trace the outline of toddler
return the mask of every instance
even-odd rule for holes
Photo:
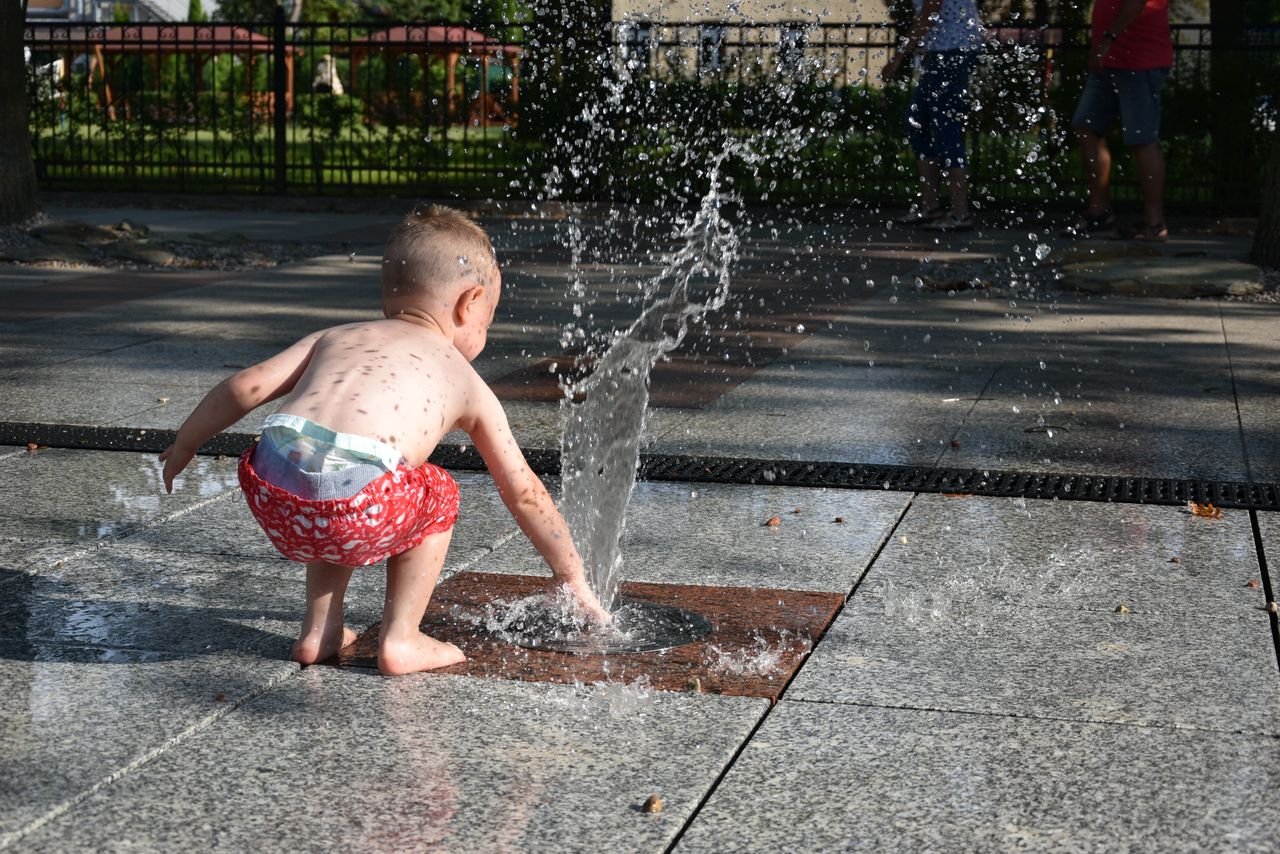
[[[500,402],[470,364],[483,349],[498,303],[501,280],[492,245],[483,230],[458,211],[435,205],[418,209],[393,230],[385,250],[381,280],[384,319],[348,324],[312,333],[279,354],[226,378],[206,395],[179,429],[174,443],[160,455],[167,491],[201,445],[263,403],[285,397],[278,413],[266,418],[260,442],[239,459],[239,479],[250,509],[276,547],[289,559],[306,563],[306,614],[291,657],[305,665],[324,660],[356,637],[343,623],[343,597],[353,569],[386,560],[386,594],[376,661],[381,672],[394,675],[446,666],[465,660],[459,648],[424,635],[418,628],[444,561],[458,509],[458,488],[450,475],[426,460],[444,435],[457,427],[466,432],[485,462],[508,509],[552,569],[552,587],[565,586],[592,620],[609,619],[585,580],[583,565],[560,513],[516,444]]]

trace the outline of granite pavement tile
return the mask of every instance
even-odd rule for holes
[[[183,510],[238,486],[233,461],[198,456],[176,481],[174,495],[165,495],[161,474],[162,468],[155,454],[50,449],[0,463],[0,537],[38,539],[52,542],[90,544],[131,531],[159,518]]]
[[[1280,512],[1261,512],[1257,514],[1263,549],[1266,558],[1269,571],[1273,572],[1272,579],[1273,585],[1280,581]],[[1272,590],[1275,595],[1280,596],[1280,589]]]
[[[43,340],[29,337],[26,341],[19,343],[0,333],[5,343],[0,346],[0,376],[6,377],[33,369],[70,363],[95,353],[109,352],[117,347],[141,343],[142,339],[123,339],[125,343],[101,344],[95,348],[91,342],[81,341]],[[15,384],[10,380],[9,385]]]
[[[949,465],[978,468],[1008,468],[1219,480],[1248,479],[1237,413],[1227,368],[1174,381],[1151,374],[1140,381],[1117,374],[1119,365],[1105,362],[1090,367],[1090,376],[1056,365],[1045,371],[1024,367],[1000,369],[988,392],[990,399],[977,405],[955,437],[958,445],[946,458]],[[1017,372],[1024,377],[1011,381],[1005,375]],[[1036,388],[1017,391],[1025,383],[1034,383]]]
[[[176,388],[162,384],[149,387],[152,403],[148,408],[133,412],[109,422],[108,425],[158,430],[178,430],[209,389],[196,390],[189,388]],[[258,434],[266,417],[278,411],[285,402],[282,398],[262,405],[228,427],[224,432]],[[210,382],[210,388],[221,379]]]
[[[76,360],[34,370],[12,372],[12,379],[23,384],[113,384],[168,385],[175,388],[211,386],[240,367],[246,367],[276,354],[281,348],[267,342],[244,339],[229,332],[225,335],[173,335],[99,353],[84,355]]]
[[[912,605],[856,595],[822,639],[786,693],[792,699],[1198,729],[1280,735],[1280,678],[1265,611],[1234,618],[999,607],[975,601],[958,613],[921,611]]]
[[[0,641],[0,762],[0,849],[14,841],[16,833],[192,728],[210,722],[268,684],[298,671],[298,665],[287,661],[268,662],[231,655],[188,657],[154,652],[70,647],[20,639]],[[26,841],[18,841],[15,850],[26,850]]]
[[[162,380],[155,384],[146,383],[105,385],[85,378],[76,379],[73,372],[55,381],[50,380],[2,381],[5,389],[4,399],[0,406],[0,420],[4,421],[88,425],[102,425],[129,418],[157,408],[160,398],[174,395],[176,386]]]
[[[786,459],[818,459],[877,464],[934,465],[963,421],[970,404],[958,405],[956,401],[977,397],[991,371],[986,367],[976,367],[957,373],[928,366],[874,367],[802,362],[799,357],[770,365],[702,410],[678,412],[679,424],[667,425],[665,411],[657,410],[650,421],[655,450],[670,453]]]
[[[537,449],[560,450],[563,430],[563,417],[558,406],[553,404],[506,400],[502,402],[512,433],[522,450]],[[454,430],[444,436],[439,445],[458,447],[472,445],[470,437],[462,431]]]
[[[780,487],[639,482],[632,495],[622,544],[624,580],[658,583],[848,592],[869,564],[911,496],[905,493]],[[475,566],[476,571],[546,575],[546,565],[528,541],[520,536]],[[765,524],[774,516],[780,520],[776,528]]]
[[[44,572],[19,579],[0,606],[0,639],[24,639],[46,643],[189,654],[211,654],[227,651],[285,661],[298,634],[305,605],[305,573],[301,566],[286,561],[107,547],[94,550]],[[354,572],[346,597],[346,618],[352,629],[362,632],[381,617],[385,576],[380,566]]]
[[[285,681],[23,839],[27,850],[281,850],[300,851],[470,850],[571,850],[654,851],[670,841],[767,707],[762,700],[642,691],[613,685],[589,689],[432,675],[388,679],[367,671],[313,667]],[[638,807],[652,793],[664,797],[665,811],[646,815]]]
[[[966,607],[1018,609],[1037,606],[1057,611],[1081,609],[1110,613],[1122,604],[1139,614],[1251,617],[1263,606],[1259,566],[1248,511],[1226,510],[1219,520],[1195,516],[1183,507],[924,494],[915,497],[908,512],[857,594],[914,603],[923,611],[939,610],[949,619],[962,615]]]
[[[1276,306],[1250,306],[1246,304],[1225,304],[1220,307],[1231,353],[1231,369],[1252,479],[1280,483],[1280,429],[1275,414],[1280,406],[1280,343],[1276,343],[1275,329],[1280,321],[1280,309]]]
[[[54,542],[30,538],[0,538],[0,581],[10,576],[24,576],[39,573],[87,550],[90,546],[71,543]]]
[[[1280,847],[1280,828],[1274,820],[1280,805],[1280,743],[1267,737],[926,711],[783,701],[775,707],[675,848],[679,851],[918,851],[922,850],[1120,852],[1173,851],[1273,851]]]

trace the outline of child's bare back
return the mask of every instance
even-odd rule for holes
[[[394,318],[340,326],[324,331],[315,339],[306,368],[278,411],[301,416],[340,432],[369,436],[396,447],[409,465],[416,466],[426,460],[444,435],[469,414],[473,402],[481,400],[488,389],[473,368],[430,324],[409,315],[398,315]]]
[[[307,565],[307,609],[292,657],[305,665],[325,659],[355,638],[342,622],[343,597],[353,568],[387,560],[387,591],[379,638],[378,666],[384,673],[399,674],[445,666],[464,660],[459,648],[424,635],[418,628],[444,561],[458,509],[458,489],[450,475],[426,461],[445,433],[461,428],[482,456],[505,504],[552,569],[552,585],[569,589],[590,619],[608,620],[586,581],[582,564],[565,523],[514,440],[500,403],[471,365],[483,348],[497,308],[501,279],[486,235],[458,212],[434,206],[412,215],[392,233],[384,260],[382,283],[384,319],[344,325],[310,334],[277,355],[229,377],[208,393],[180,428],[175,443],[161,455],[167,489],[203,443],[263,403],[283,398],[279,412],[265,420],[262,441],[240,459],[240,478],[249,506],[269,538],[284,555]]]

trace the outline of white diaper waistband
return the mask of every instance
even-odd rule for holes
[[[349,461],[353,458],[378,463],[388,471],[394,471],[404,459],[399,451],[389,444],[364,436],[334,431],[300,416],[285,414],[274,414],[266,418],[263,424],[264,436],[269,431],[283,430],[312,441],[306,445],[317,443],[322,447],[314,446],[306,450],[326,458],[335,456],[330,452],[335,450],[341,452],[338,456]],[[277,433],[271,437],[280,445],[282,437]]]

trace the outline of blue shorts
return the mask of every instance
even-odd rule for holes
[[[1105,136],[1119,119],[1125,145],[1134,146],[1158,142],[1161,108],[1160,95],[1169,69],[1132,70],[1118,69],[1106,69],[1100,74],[1090,73],[1072,122],[1074,128],[1086,130]]]
[[[935,162],[945,169],[966,167],[964,132],[969,110],[967,99],[969,78],[977,63],[977,51],[941,51],[924,53],[921,72],[909,103],[907,118],[907,134],[909,143],[918,157]]]

